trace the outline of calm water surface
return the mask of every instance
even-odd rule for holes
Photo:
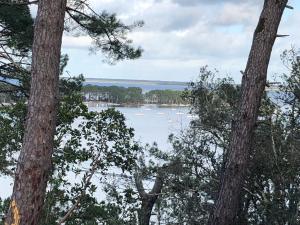
[[[137,108],[135,107],[117,107],[116,109],[123,113],[126,117],[127,125],[135,129],[135,139],[143,144],[156,142],[160,148],[169,148],[168,140],[168,136],[172,133],[177,134],[183,129],[187,127],[191,118],[188,107],[161,107],[148,105]],[[95,111],[99,111],[104,109],[108,107],[93,107],[89,110]]]
[[[156,142],[161,150],[167,150],[171,148],[170,144],[168,142],[168,137],[171,133],[175,134],[179,134],[181,130],[187,127],[192,117],[189,114],[189,107],[161,107],[150,105],[146,105],[141,107],[117,107],[116,109],[123,113],[125,116],[127,121],[127,125],[135,129],[135,140],[139,141],[142,144],[144,144]],[[7,177],[0,177],[0,197],[7,197],[11,195],[12,187],[12,179]],[[100,111],[106,108],[102,106],[103,107],[90,107],[89,109],[92,111]]]

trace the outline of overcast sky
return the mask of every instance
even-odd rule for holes
[[[242,79],[239,71],[244,69],[252,40],[252,36],[258,20],[259,14],[262,8],[263,0],[90,0],[91,4],[96,11],[104,10],[118,14],[119,18],[128,23],[142,19],[145,23],[144,27],[136,30],[130,35],[136,46],[141,46],[144,50],[143,56],[139,59],[132,61],[124,61],[112,66],[104,63],[100,52],[95,55],[89,53],[90,42],[89,38],[64,36],[63,41],[63,53],[69,54],[70,60],[67,70],[70,74],[74,75],[82,73],[87,77],[104,78],[114,78],[160,80],[168,80],[189,81],[195,79],[201,66],[207,65],[220,71],[220,76],[231,75],[238,83]],[[279,34],[290,34],[290,37],[277,40],[273,51],[269,73],[269,80],[276,73],[281,73],[284,69],[280,61],[279,55],[284,49],[288,49],[293,45],[300,48],[300,0],[290,0],[289,4],[295,7],[295,10],[286,10],[279,30]]]

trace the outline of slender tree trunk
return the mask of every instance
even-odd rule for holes
[[[156,199],[152,198],[150,197],[152,196],[148,196],[148,198],[143,198],[142,200],[142,204],[141,208],[139,212],[139,225],[149,225],[150,223],[150,221],[152,210],[154,206]]]
[[[252,46],[245,71],[242,80],[242,87],[241,100],[238,114],[233,124],[232,133],[231,146],[225,171],[223,177],[218,199],[215,204],[215,208],[209,219],[208,225],[233,225],[235,221],[238,210],[240,197],[249,158],[249,153],[254,129],[262,96],[266,85],[267,71],[271,53],[277,35],[277,31],[285,8],[288,0],[265,0],[262,12],[256,29],[254,34]]]
[[[146,193],[143,186],[142,179],[142,178],[139,174],[135,174],[135,182],[139,195],[141,199],[142,203],[141,209],[139,211],[138,215],[139,225],[149,225],[150,223],[151,214],[155,203],[157,199],[160,194],[163,187],[163,180],[161,172],[158,172],[154,185],[152,189],[149,193]]]
[[[39,0],[38,11],[35,24],[32,63],[31,86],[30,97],[28,103],[28,109],[25,132],[23,142],[23,146],[20,154],[16,172],[10,209],[6,219],[6,225],[38,225],[43,206],[48,177],[51,170],[51,161],[56,123],[58,96],[58,89],[60,54],[66,4],[66,0]]]

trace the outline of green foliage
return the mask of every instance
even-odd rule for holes
[[[0,33],[0,46],[3,52],[0,58],[0,100],[6,99],[12,102],[21,96],[28,97],[30,86],[31,49],[33,40],[34,22],[31,16],[29,6],[24,4],[15,4],[15,2],[10,0],[5,0],[0,2],[0,24],[1,28]],[[103,52],[106,57],[108,62],[113,63],[119,60],[130,59],[134,59],[140,57],[142,52],[141,48],[136,48],[132,45],[132,41],[127,38],[129,32],[131,32],[134,28],[142,26],[143,22],[138,22],[132,25],[126,25],[116,18],[116,14],[110,14],[105,11],[99,14],[92,9],[85,1],[72,0],[68,2],[65,30],[72,35],[89,35],[93,41],[95,47],[90,49],[95,52],[99,50]],[[62,56],[60,73],[61,75],[68,60],[67,56]]]
[[[190,128],[185,131],[179,136],[170,135],[170,141],[174,148],[167,158],[169,162],[168,170],[169,174],[166,178],[166,184],[163,191],[164,194],[159,203],[162,221],[168,224],[186,224],[190,225],[199,224],[206,224],[215,199],[216,199],[220,183],[220,178],[223,170],[227,152],[230,142],[230,133],[231,125],[239,95],[239,87],[234,84],[231,79],[215,79],[215,72],[209,71],[207,67],[203,67],[200,71],[199,81],[192,83],[189,89],[183,94],[186,101],[191,103],[191,113],[197,117],[190,123]]]
[[[98,188],[90,179],[96,174],[100,175],[100,180],[104,178],[107,171],[112,168],[118,168],[124,171],[131,170],[136,158],[137,146],[132,142],[133,134],[133,130],[126,127],[124,115],[113,109],[109,109],[99,113],[89,112],[86,106],[82,102],[81,97],[78,93],[76,96],[66,96],[62,102],[59,113],[60,122],[57,128],[57,147],[53,155],[54,165],[54,171],[53,176],[49,184],[50,188],[47,194],[47,202],[50,202],[49,208],[46,212],[45,218],[58,219],[63,216],[74,203],[74,201],[80,201],[80,207],[74,211],[66,224],[97,224],[96,221],[105,221],[108,217],[112,217],[108,224],[115,224],[120,220],[118,212],[118,207],[113,205],[107,205],[103,202],[99,204],[94,196]],[[73,183],[69,181],[70,173],[82,178]],[[52,224],[51,220],[47,221],[45,219],[44,224]],[[55,206],[59,204],[59,210]],[[103,212],[112,213],[108,215]]]
[[[24,129],[25,116],[26,106],[23,100],[14,105],[5,107],[0,107],[0,173],[8,175],[13,175],[13,167],[15,163],[15,154],[20,151]]]
[[[107,201],[114,205],[119,206],[119,217],[123,219],[123,224],[130,225],[137,225],[138,218],[137,217],[137,212],[140,206],[138,194],[134,186],[133,180],[131,175],[120,176],[120,175],[115,174],[111,177],[111,181],[106,182],[104,189],[106,195]]]
[[[245,212],[248,207],[250,217],[249,220],[251,224],[299,224],[298,206],[300,203],[299,187],[300,183],[299,176],[300,171],[298,166],[300,161],[299,136],[299,111],[299,98],[297,92],[299,86],[300,68],[298,57],[294,50],[292,50],[283,54],[284,59],[291,62],[289,64],[291,72],[289,76],[285,75],[281,78],[285,81],[277,93],[272,93],[272,98],[265,100],[261,111],[264,116],[260,118],[255,136],[255,140],[253,148],[253,153],[251,167],[251,174],[247,179],[247,189],[245,193],[244,206],[242,212]]]
[[[128,88],[116,86],[107,86],[85,85],[82,90],[85,100],[89,101],[90,100],[97,100],[111,103],[124,104],[140,104],[144,103],[153,104],[187,104],[182,97],[184,91],[168,90],[152,90],[143,94],[141,88],[137,87],[128,87]]]
[[[170,90],[151,90],[145,94],[145,102],[149,103],[164,104],[186,104],[186,103],[182,97],[183,92],[182,91]]]
[[[71,18],[73,22],[69,23],[66,30],[71,32],[76,27],[77,34],[87,34],[92,38],[94,46],[93,51],[101,50],[108,58],[108,62],[112,63],[119,60],[130,59],[135,59],[140,57],[142,52],[141,48],[136,48],[132,46],[132,41],[127,38],[128,33],[132,31],[135,28],[143,26],[143,22],[137,22],[131,25],[126,25],[118,19],[115,14],[110,14],[105,11],[103,11],[100,13],[95,12],[86,2],[80,1],[72,1],[67,9],[67,14],[69,18]],[[78,26],[74,26],[74,21]]]
[[[97,186],[98,182],[93,177],[100,176],[100,180],[104,179],[107,175],[107,171],[113,168],[118,169],[124,172],[132,170],[139,150],[137,145],[133,141],[133,129],[127,127],[125,123],[125,117],[119,112],[114,109],[110,109],[100,112],[89,112],[87,107],[82,101],[82,97],[79,92],[82,85],[82,75],[77,78],[70,78],[67,80],[62,80],[60,87],[64,90],[64,95],[61,95],[55,139],[55,147],[53,157],[53,169],[51,178],[48,184],[43,224],[51,224],[63,217],[76,201],[80,202],[80,207],[76,207],[66,224],[96,224],[100,221],[112,220],[107,224],[120,224],[119,206],[98,201],[95,196],[97,189],[102,188]],[[15,166],[17,153],[20,151],[24,129],[24,124],[26,112],[26,106],[24,102],[18,102],[17,104],[1,108],[0,128],[1,134],[0,144],[1,174],[13,175],[13,171]],[[69,178],[73,176],[77,177],[72,182]],[[7,208],[3,206],[1,213],[5,212]]]
[[[153,145],[148,145],[141,147],[138,153],[138,159],[135,161],[134,168],[131,172],[124,175],[122,174],[115,174],[107,181],[104,189],[107,195],[107,199],[111,202],[120,206],[122,210],[120,211],[121,216],[127,224],[137,225],[142,204],[142,197],[139,193],[137,186],[136,175],[138,174],[144,184],[144,188],[146,193],[150,193],[151,189],[152,189],[159,172],[161,177],[168,177],[168,167],[166,164],[167,154],[158,149],[158,148],[155,142]],[[158,212],[154,209],[152,213],[154,214]],[[157,160],[158,158],[163,159],[158,162]],[[158,196],[158,202],[161,197],[162,196]]]
[[[199,81],[195,83],[191,83],[190,89],[184,96],[191,104],[191,113],[197,115],[199,119],[192,121],[192,126],[197,127],[209,133],[214,136],[214,141],[218,142],[223,147],[227,147],[230,134],[231,124],[234,117],[234,114],[237,110],[237,106],[239,98],[239,87],[233,83],[232,79],[228,78],[219,79],[215,79],[218,73],[217,71],[213,72],[208,70],[208,67],[204,67],[200,69]]]
[[[1,37],[0,41],[1,45],[6,45],[11,48],[18,50],[22,52],[26,52],[30,51],[32,45],[33,37],[33,20],[31,17],[29,8],[25,5],[17,5],[7,4],[11,2],[10,0],[1,1],[0,14],[0,23],[2,27],[1,33]]]
[[[89,112],[87,108],[82,101],[82,97],[79,92],[82,88],[83,76],[60,80],[60,102],[55,140],[52,175],[48,185],[46,202],[44,211],[43,224],[55,224],[75,204],[76,208],[72,212],[72,222],[68,221],[64,224],[97,224],[101,221],[108,222],[105,224],[124,224],[119,217],[119,206],[97,201],[94,195],[97,189],[92,179],[96,173],[103,178],[107,170],[112,167],[126,171],[132,169],[132,165],[135,160],[138,148],[132,140],[133,136],[133,130],[125,126],[125,117],[113,108],[100,113]],[[0,105],[0,174],[13,175],[16,160],[22,141],[26,111],[26,101],[30,88],[30,77],[31,51],[33,36],[33,22],[28,5],[18,5],[8,0],[1,2],[0,13],[0,21],[1,31],[0,45],[4,52],[0,59],[0,92],[14,104],[5,107]],[[68,1],[67,13],[70,17],[66,19],[69,25],[65,29],[70,32],[76,30],[88,35],[93,39],[95,46],[94,50],[102,50],[112,63],[118,60],[138,58],[141,54],[141,49],[132,47],[132,42],[126,36],[134,28],[143,24],[138,23],[131,26],[127,26],[117,19],[116,15],[105,13],[97,14],[83,1]],[[61,57],[60,74],[62,74],[68,60],[67,55]],[[0,201],[0,215],[5,214],[8,205]],[[70,183],[67,177],[71,174],[75,175],[78,179]],[[130,90],[133,94],[137,90]],[[71,17],[74,22],[69,22]]]
[[[128,87],[128,88],[116,86],[111,86],[107,87],[103,86],[87,85],[82,88],[83,95],[88,95],[88,98],[85,100],[98,100],[106,102],[121,104],[139,104],[143,103],[143,96],[142,89],[137,87]]]
[[[88,199],[85,201],[83,200],[82,206],[77,214],[71,216],[68,222],[66,222],[66,225],[76,225],[80,224],[89,225],[98,225],[99,223],[103,223],[109,225],[120,225],[118,224],[130,225],[130,224],[121,219],[119,215],[120,215],[121,210],[119,206],[114,204],[102,202],[98,203],[97,203],[94,198],[94,203],[91,207],[90,201],[92,200]],[[89,203],[85,205],[86,202],[87,202]]]
[[[180,136],[176,137],[172,136],[170,140],[173,144],[173,153],[169,156],[170,164],[170,172],[167,184],[164,188],[165,195],[160,202],[160,208],[163,221],[167,224],[206,224],[209,214],[216,199],[230,141],[230,133],[232,121],[238,103],[239,87],[233,84],[230,79],[214,79],[214,73],[202,67],[199,81],[193,84],[186,96],[192,102],[192,111],[199,117],[191,122],[191,127]],[[299,166],[300,159],[299,138],[300,116],[298,91],[300,72],[300,65],[298,55],[292,52],[285,52],[284,59],[289,63],[291,74],[282,76],[285,82],[277,93],[272,92],[266,93],[262,101],[251,153],[251,163],[247,175],[241,198],[241,203],[236,224],[260,225],[265,224],[299,224],[298,207],[300,203],[299,182]]]
[[[15,101],[15,99],[28,95],[29,85],[29,72],[27,68],[29,64],[29,59],[31,54],[31,50],[33,39],[33,20],[31,17],[29,7],[25,5],[12,5],[10,0],[1,2],[0,13],[0,24],[1,28],[0,33],[0,45],[2,53],[0,59],[0,92],[3,96],[1,100],[4,98],[11,102]]]

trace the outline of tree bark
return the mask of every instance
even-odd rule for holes
[[[138,215],[139,225],[149,225],[150,223],[151,214],[155,203],[158,197],[161,192],[163,185],[163,181],[162,176],[160,172],[158,172],[154,185],[152,189],[149,193],[146,193],[143,186],[142,179],[137,173],[135,176],[135,183],[140,197],[142,202],[141,208],[139,211]]]
[[[225,171],[223,175],[221,187],[218,198],[215,204],[215,208],[210,217],[208,225],[233,225],[237,215],[241,192],[248,164],[250,147],[261,100],[266,84],[268,66],[273,46],[276,38],[279,25],[285,8],[287,4],[288,0],[265,0],[262,12],[258,24],[254,33],[253,41],[246,68],[243,74],[241,92],[241,97],[239,110],[232,127],[232,132],[231,145]]]
[[[64,19],[66,4],[66,0],[40,0],[35,24],[31,74],[31,84],[30,97],[28,103],[28,108],[25,132],[23,142],[23,146],[20,154],[15,176],[14,185],[10,209],[7,215],[5,225],[38,225],[42,212],[46,188],[51,168],[51,161],[56,123],[58,96],[59,67],[62,37],[64,25]]]

